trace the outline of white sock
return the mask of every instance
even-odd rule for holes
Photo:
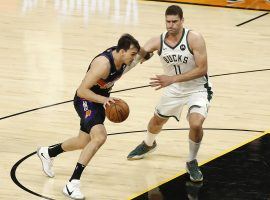
[[[144,141],[145,141],[146,145],[151,146],[153,145],[153,141],[154,142],[157,135],[158,134],[153,134],[148,131],[147,130],[147,135]]]
[[[189,158],[188,162],[192,161],[192,160],[196,159],[197,154],[200,147],[201,142],[197,143],[196,143],[190,139],[189,140]]]

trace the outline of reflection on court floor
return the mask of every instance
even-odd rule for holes
[[[270,134],[265,134],[259,138],[240,147],[201,166],[201,169],[204,175],[204,181],[200,183],[195,183],[191,182],[186,174],[177,177],[172,180],[161,185],[139,196],[134,198],[134,200],[174,200],[179,199],[198,200],[196,199],[205,200],[220,200],[243,199],[247,200],[260,199],[270,199],[270,172],[269,174],[270,166],[270,153],[269,149],[270,143]]]

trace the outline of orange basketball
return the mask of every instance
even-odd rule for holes
[[[106,116],[109,120],[115,123],[119,123],[125,121],[129,115],[129,107],[127,103],[123,100],[119,99],[120,100],[115,100],[115,103],[110,103],[110,106],[106,106],[106,111],[105,109]]]

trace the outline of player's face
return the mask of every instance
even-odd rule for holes
[[[124,63],[128,65],[130,65],[133,61],[138,52],[138,49],[132,45],[131,46],[126,52],[125,50],[124,57]]]
[[[169,34],[174,35],[180,34],[179,33],[183,26],[183,17],[181,21],[180,17],[177,15],[167,15],[166,18],[166,28]]]

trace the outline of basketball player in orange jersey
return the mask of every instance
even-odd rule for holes
[[[124,34],[119,40],[117,46],[109,48],[94,58],[90,64],[86,74],[82,82],[76,92],[74,99],[74,106],[80,118],[80,129],[79,134],[75,137],[70,138],[62,143],[47,147],[42,147],[37,150],[37,154],[41,161],[42,162],[43,170],[47,176],[54,177],[54,173],[52,167],[53,158],[64,152],[82,149],[81,153],[73,173],[69,180],[63,189],[63,193],[67,196],[73,199],[85,199],[84,195],[80,192],[80,178],[83,171],[86,166],[97,151],[104,143],[107,137],[107,133],[103,123],[105,119],[105,107],[116,100],[116,98],[110,97],[109,91],[111,90],[116,80],[117,80],[126,72],[136,65],[132,63],[140,48],[140,46],[137,40],[132,36],[128,34]]]
[[[165,75],[157,75],[151,79],[150,85],[159,89],[164,88],[164,91],[157,106],[156,106],[154,115],[149,122],[147,134],[143,142],[130,152],[126,159],[131,160],[142,159],[146,154],[151,152],[155,149],[157,145],[155,140],[157,135],[161,130],[164,124],[168,121],[169,117],[174,117],[178,122],[184,105],[188,107],[187,119],[190,127],[189,134],[189,156],[186,163],[186,167],[187,171],[190,175],[190,179],[195,182],[203,181],[203,176],[198,166],[196,158],[203,135],[203,130],[202,126],[208,112],[209,102],[212,97],[212,93],[207,74],[208,67],[207,62],[207,56],[205,42],[201,34],[183,27],[184,18],[182,10],[178,5],[173,5],[168,7],[165,13],[165,19],[167,31],[162,34],[149,40],[143,47],[148,53],[158,51]]]

